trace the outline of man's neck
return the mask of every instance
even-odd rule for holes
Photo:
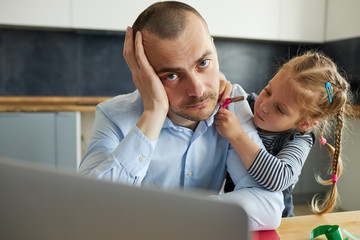
[[[199,123],[199,121],[196,121],[190,120],[178,115],[171,112],[168,112],[168,117],[172,122],[174,125],[183,127],[191,129],[194,132],[196,129]]]

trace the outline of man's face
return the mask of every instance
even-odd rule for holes
[[[219,69],[216,51],[213,41],[209,34],[205,25],[198,17],[189,13],[187,21],[191,21],[181,35],[174,39],[162,39],[146,31],[143,31],[143,41],[145,52],[150,63],[161,80],[165,88],[168,97],[170,108],[168,115],[174,124],[184,126],[206,119],[213,113],[217,103],[219,94]]]

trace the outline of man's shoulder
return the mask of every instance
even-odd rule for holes
[[[255,129],[252,122],[253,115],[248,102],[246,99],[248,95],[242,87],[238,84],[234,84],[231,86],[233,86],[231,95],[232,97],[243,96],[245,100],[231,104],[229,106],[229,110],[235,113],[235,114],[243,126],[243,129],[245,124],[250,126],[251,129]]]
[[[239,102],[236,102],[230,105],[228,106],[230,106],[229,110],[235,112],[239,119],[248,118],[250,114],[251,118],[252,116],[251,111],[248,102],[246,101],[247,95],[247,94],[243,88],[238,84],[233,84],[232,87],[231,97],[233,97],[244,96],[244,100]]]
[[[140,114],[143,110],[143,106],[141,98],[139,93],[137,90],[133,92],[132,93],[119,95],[105,101],[97,105],[97,109],[98,109],[105,113],[109,118],[120,115],[125,115],[131,113],[136,113]]]
[[[231,92],[232,97],[240,96],[244,96],[246,100],[247,95],[246,91],[238,84],[232,84],[232,94]]]

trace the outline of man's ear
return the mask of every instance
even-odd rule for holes
[[[311,120],[309,121],[303,121],[298,124],[297,127],[300,131],[305,131],[317,125],[318,124],[318,120]]]

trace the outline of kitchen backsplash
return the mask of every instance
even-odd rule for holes
[[[64,31],[9,29],[0,29],[0,95],[33,95],[76,96],[112,96],[133,91],[135,87],[131,79],[131,74],[122,55],[124,38],[124,33]],[[360,38],[321,44],[313,44],[274,42],[233,39],[214,38],[219,58],[220,69],[230,81],[240,83],[247,92],[259,92],[272,77],[276,70],[282,63],[298,53],[313,48],[323,51],[331,57],[346,71],[355,92],[359,88],[360,78]],[[360,103],[359,96],[356,100]]]

